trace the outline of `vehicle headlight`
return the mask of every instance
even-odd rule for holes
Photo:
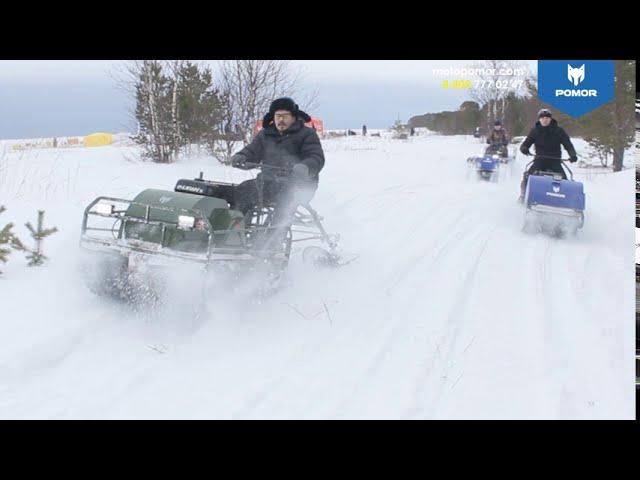
[[[183,229],[192,229],[194,226],[195,222],[195,218],[191,216],[186,216],[180,215],[178,218],[178,228]]]
[[[113,214],[115,208],[113,204],[101,203],[99,203],[95,205],[95,213],[97,213],[101,215],[109,215]]]

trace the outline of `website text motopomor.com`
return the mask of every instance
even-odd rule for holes
[[[507,67],[503,68],[475,68],[464,67],[460,68],[439,68],[431,70],[435,76],[524,76],[526,73],[526,69],[522,68],[511,68]]]

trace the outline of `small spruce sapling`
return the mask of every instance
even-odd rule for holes
[[[43,223],[44,211],[38,211],[38,219],[37,230],[28,222],[25,225],[31,233],[32,238],[35,240],[35,248],[33,249],[27,247],[15,237],[13,244],[15,249],[23,251],[27,253],[26,257],[29,261],[28,266],[38,266],[43,264],[48,258],[42,252],[42,245],[43,239],[57,231],[56,227],[45,229],[43,227]]]
[[[0,262],[6,263],[8,259],[8,256],[11,252],[10,248],[3,247],[3,245],[11,245],[13,238],[12,230],[13,224],[9,223],[0,230]],[[0,206],[0,214],[4,212],[7,209],[3,206]]]

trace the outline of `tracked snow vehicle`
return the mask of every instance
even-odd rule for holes
[[[498,155],[500,163],[508,163],[514,159],[514,157],[509,155],[509,150],[508,145],[497,143],[493,143],[487,147],[484,153],[485,156],[489,156]]]
[[[546,171],[536,171],[528,176],[524,199],[525,211],[525,217],[523,229],[524,233],[532,233],[543,232],[558,237],[562,237],[568,234],[575,234],[584,224],[585,198],[583,183],[573,180],[573,174],[563,160],[562,166],[569,174],[569,179],[563,179],[561,173]],[[532,162],[527,165],[528,169]]]
[[[337,251],[339,236],[328,234],[321,223],[322,219],[309,204],[299,205],[283,239],[274,243],[264,241],[276,228],[270,225],[274,211],[274,205],[261,205],[244,215],[239,211],[232,209],[225,199],[211,196],[215,186],[235,186],[231,184],[205,180],[201,171],[200,178],[179,180],[173,190],[145,189],[131,200],[101,196],[92,201],[85,209],[82,224],[80,245],[85,254],[84,269],[89,286],[94,292],[137,302],[161,296],[163,287],[154,272],[170,273],[175,269],[184,267],[201,272],[224,272],[236,275],[259,268],[265,270],[271,280],[278,278],[288,264],[293,242],[319,241],[322,246],[309,246],[303,250],[303,259],[316,265],[327,266],[339,266],[345,264]]]
[[[485,154],[484,156],[476,157],[474,160],[476,173],[479,179],[496,182],[498,180],[499,172],[500,158],[498,154]]]

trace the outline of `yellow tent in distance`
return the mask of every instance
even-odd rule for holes
[[[84,137],[84,143],[85,147],[94,147],[108,145],[113,143],[113,135],[109,133],[94,133]]]

